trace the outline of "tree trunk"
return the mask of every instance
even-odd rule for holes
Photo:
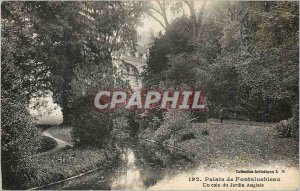
[[[68,105],[68,101],[70,88],[71,76],[72,70],[70,64],[71,64],[69,60],[70,56],[68,50],[68,43],[69,37],[67,33],[68,32],[64,32],[64,36],[62,54],[63,54],[62,69],[62,75],[63,81],[60,89],[61,97],[61,103],[63,118],[63,124],[68,125],[70,125],[71,121],[71,116],[70,109]]]

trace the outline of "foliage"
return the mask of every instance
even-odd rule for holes
[[[74,70],[88,65],[101,63],[106,66],[112,66],[112,54],[134,48],[136,41],[136,27],[139,23],[139,19],[144,10],[144,2],[115,2],[6,2],[2,4],[2,28],[4,36],[4,42],[13,42],[20,40],[13,48],[17,52],[14,56],[16,65],[20,66],[24,71],[25,87],[27,91],[27,101],[29,101],[30,96],[43,93],[50,89],[54,94],[55,101],[62,107],[63,117],[66,124],[70,122],[70,108],[68,108],[68,102],[70,90],[70,84],[74,76]]]
[[[188,128],[192,126],[190,113],[186,112],[173,111],[169,111],[164,113],[164,120],[159,128],[155,131],[154,135],[154,139],[160,142],[162,142],[170,138],[172,134],[176,134],[177,131]]]
[[[97,90],[93,83],[86,90],[83,86],[95,81],[99,87],[105,79],[110,79],[111,83],[104,87],[113,87],[116,74],[112,64],[113,56],[122,51],[133,49],[136,43],[136,28],[139,24],[139,19],[144,10],[144,2],[115,2],[2,2],[1,7],[1,34],[1,82],[2,92],[1,96],[2,104],[1,116],[2,122],[2,167],[5,187],[11,184],[18,188],[28,174],[29,170],[23,168],[29,156],[34,153],[39,145],[39,136],[33,124],[26,107],[31,97],[43,95],[49,90],[53,92],[55,101],[61,106],[65,124],[75,122],[75,137],[85,143],[102,143],[109,135],[112,124],[110,116],[105,114],[101,117],[92,107],[93,100],[91,95]],[[98,67],[98,73],[85,73]],[[78,78],[89,74],[89,78]],[[77,84],[82,89],[76,88]],[[104,80],[99,82],[102,76]]]
[[[105,145],[106,142],[110,136],[110,133],[112,129],[112,121],[109,113],[101,113],[97,112],[94,108],[93,102],[94,96],[85,96],[76,100],[76,104],[72,112],[72,116],[74,116],[73,120],[73,125],[74,127],[72,131],[72,136],[75,144],[80,145],[92,145],[101,147]]]
[[[210,5],[206,18],[204,16],[196,39],[192,32],[193,18],[183,17],[170,22],[164,34],[156,37],[150,47],[149,57],[146,65],[144,83],[148,86],[158,85],[169,88],[185,85],[205,88],[210,106],[210,116],[215,117],[221,108],[225,108],[234,118],[249,119],[259,121],[278,121],[292,117],[292,108],[298,101],[298,88],[299,76],[298,54],[299,50],[298,45],[298,3],[292,2],[215,2]]]
[[[263,3],[262,2],[252,3],[234,3],[228,6],[230,13],[236,12],[226,22],[230,24],[224,26],[224,35],[221,40],[222,44],[222,54],[218,59],[222,63],[226,63],[234,67],[236,73],[235,78],[228,77],[223,79],[228,81],[228,85],[236,88],[234,95],[237,99],[236,103],[232,103],[228,98],[227,103],[234,107],[241,107],[246,109],[250,118],[254,120],[263,120],[263,115],[268,115],[268,120],[277,121],[291,117],[291,106],[297,102],[298,96],[298,44],[296,42],[298,38],[298,22],[295,20],[298,13],[297,9],[298,3],[271,2]],[[235,8],[237,10],[231,11]]]
[[[175,55],[179,53],[189,52],[193,50],[193,46],[188,43],[190,38],[189,34],[191,22],[187,17],[183,17],[175,20],[168,26],[164,35],[161,34],[154,38],[149,50],[149,55],[143,75],[143,83],[148,86],[158,85],[160,81],[164,81],[168,79],[165,76],[162,72],[166,70],[169,67],[168,62],[168,55]]]
[[[56,147],[57,146],[57,142],[53,139],[49,137],[45,136],[42,136],[41,141],[41,143],[39,149],[38,148],[37,152],[44,152],[52,149]]]
[[[172,130],[172,132],[174,131],[178,131],[178,130],[186,128],[190,126],[191,126],[191,115],[187,112],[169,111],[164,114],[164,122],[162,123],[162,127],[166,127]]]
[[[21,188],[26,189],[43,185],[48,184],[52,182],[59,181],[78,175],[97,168],[101,169],[105,169],[106,165],[108,165],[115,160],[117,156],[117,152],[112,150],[93,148],[95,147],[78,147],[71,149],[54,153],[33,158],[31,163],[26,166],[30,170],[30,174],[27,174],[26,181],[21,183],[23,183]]]
[[[40,137],[38,132],[33,123],[29,113],[24,106],[24,102],[20,101],[13,100],[9,98],[5,97],[5,90],[2,89],[1,114],[1,165],[3,181],[3,187],[8,189],[9,188],[18,188],[19,184],[24,177],[19,176],[27,172],[23,167],[26,163],[30,162],[29,156],[36,152],[39,146]]]
[[[3,85],[1,95],[1,158],[1,162],[3,182],[3,186],[6,188],[17,188],[23,177],[19,175],[26,173],[26,169],[21,168],[23,165],[29,162],[30,155],[34,154],[38,148],[40,139],[39,134],[32,121],[32,119],[27,109],[24,104],[24,95],[22,91],[22,80],[19,69],[12,64],[8,66],[6,60],[2,60],[2,78],[1,80]],[[8,84],[12,85],[7,89],[8,85]]]
[[[15,37],[10,37],[14,40],[10,41],[5,34],[3,34],[1,50],[1,157],[1,166],[3,181],[3,188],[18,188],[23,178],[22,174],[26,173],[26,169],[22,168],[24,164],[28,163],[30,161],[29,157],[36,152],[39,146],[40,136],[26,107],[27,99],[27,92],[26,85],[28,82],[29,78],[24,77],[24,70],[17,64],[19,61],[19,57],[26,56],[28,55],[23,55],[23,48],[19,49],[21,51],[15,51],[15,48],[19,48],[22,39]],[[15,33],[11,33],[12,36]]]
[[[129,127],[128,123],[128,119],[126,117],[122,116],[118,117],[117,116],[114,120],[113,118],[113,126],[112,135],[113,137],[118,139],[119,138],[128,138],[129,136],[128,127]]]
[[[114,77],[115,72],[113,68],[104,65],[92,65],[84,67],[75,71],[75,76],[71,83],[70,99],[68,101],[69,106],[71,115],[71,123],[73,127],[72,133],[75,144],[86,144],[91,145],[104,146],[107,141],[111,138],[111,134],[113,127],[113,120],[122,114],[122,111],[111,112],[107,112],[101,113],[97,111],[94,105],[94,98],[96,94],[99,89],[112,89],[112,87],[119,88],[128,88],[128,84],[120,79]]]

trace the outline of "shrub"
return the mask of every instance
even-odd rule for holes
[[[108,138],[110,138],[110,134],[112,130],[113,124],[110,112],[104,113],[97,112],[94,108],[92,100],[93,100],[93,96],[87,96],[81,98],[77,101],[75,106],[72,107],[73,113],[73,124],[72,137],[75,144],[80,145],[92,145],[101,147],[104,146]]]
[[[192,126],[191,119],[191,114],[188,112],[173,111],[169,111],[165,113],[164,118],[164,122],[162,123],[162,127],[166,127],[170,129],[171,129],[172,132]]]
[[[94,103],[94,99],[96,94],[99,89],[105,89],[120,88],[124,89],[128,87],[128,83],[119,78],[116,71],[111,62],[111,60],[101,59],[96,63],[92,62],[74,70],[74,77],[71,82],[70,96],[68,102],[68,107],[70,108],[71,122],[73,126],[72,135],[75,144],[85,144],[103,147],[112,138],[113,120],[115,117],[120,116],[117,112],[97,112]]]
[[[171,129],[166,126],[162,126],[156,130],[154,134],[154,140],[158,141],[159,142],[163,142],[163,141],[168,139],[170,138],[172,133]]]
[[[53,139],[49,137],[45,136],[42,136],[40,146],[38,150],[36,151],[41,152],[45,152],[54,148],[57,146],[57,142]]]
[[[25,167],[29,160],[29,156],[35,153],[39,145],[39,139],[40,137],[38,131],[34,126],[33,121],[26,107],[26,103],[28,103],[28,89],[24,88],[29,81],[24,78],[23,70],[16,64],[18,61],[15,56],[22,51],[17,51],[14,48],[15,42],[4,38],[3,44],[1,44],[1,68],[1,160],[2,184],[4,189],[20,189],[21,182],[23,182],[26,178],[25,174],[29,171]],[[30,86],[30,91],[32,91],[34,87]],[[21,56],[24,57],[24,51]]]
[[[162,109],[156,108],[149,110],[142,113],[136,118],[139,118],[139,124],[140,122],[143,129],[151,128],[153,130],[157,130],[160,126],[162,122],[164,117],[164,112],[166,112]]]
[[[195,139],[196,138],[195,133],[191,132],[190,132],[188,133],[187,133],[181,136],[181,137],[180,141],[184,141],[192,139]]]
[[[299,105],[297,103],[293,108],[293,117],[292,117],[287,120],[283,120],[279,122],[279,123],[275,125],[275,127],[280,136],[285,137],[293,137],[297,139],[299,138],[299,108],[298,110]]]
[[[275,127],[280,136],[285,137],[290,137],[290,129],[288,124],[288,120],[283,120],[281,121],[275,125]]]
[[[1,122],[1,163],[3,188],[8,189],[19,189],[22,182],[26,180],[28,169],[24,168],[29,161],[29,156],[35,153],[38,148],[39,144],[39,134],[37,130],[34,126],[31,118],[29,113],[25,107],[24,102],[13,100],[2,95]]]
[[[154,135],[154,139],[160,142],[170,138],[172,134],[182,129],[184,129],[192,126],[191,119],[191,115],[189,112],[169,111],[164,114],[164,121],[163,121],[161,126],[156,130]]]
[[[130,133],[128,129],[128,119],[126,117],[123,116],[117,117],[114,119],[113,120],[113,127],[112,134],[113,138],[122,139],[126,138],[125,139],[129,137]]]
[[[291,136],[296,137],[294,138],[299,139],[299,105],[297,102],[293,108],[293,117],[289,119],[289,124],[291,131]]]
[[[209,135],[209,131],[206,129],[202,131],[201,134],[204,135]]]
[[[136,112],[130,111],[129,112],[126,117],[127,117],[127,121],[128,123],[126,127],[128,131],[130,131],[131,136],[133,136],[137,135],[140,125],[140,124],[137,118],[139,118],[139,117]]]

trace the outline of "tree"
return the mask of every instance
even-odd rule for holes
[[[18,58],[17,65],[27,72],[25,75],[27,82],[28,91],[27,98],[51,90],[54,95],[54,99],[62,108],[64,120],[66,124],[70,122],[70,108],[68,108],[68,103],[70,88],[70,83],[74,75],[74,69],[82,66],[86,63],[100,63],[107,64],[112,67],[112,54],[122,50],[134,47],[136,40],[136,32],[135,28],[139,23],[139,19],[144,9],[144,2],[8,2],[3,5],[3,12],[4,32],[9,39],[12,34],[22,38],[23,42],[20,44],[24,51]],[[15,33],[9,32],[15,29]],[[38,82],[31,79],[39,80]]]
[[[277,121],[291,117],[291,107],[298,99],[298,89],[296,84],[298,83],[298,63],[297,59],[298,49],[298,44],[296,42],[298,38],[298,16],[297,3],[273,2],[253,2],[249,3],[243,2],[235,2],[227,5],[227,9],[228,15],[224,22],[226,24],[223,28],[224,35],[221,40],[222,48],[222,53],[219,59],[221,63],[227,62],[233,63],[238,73],[239,84],[236,94],[241,100],[244,107],[250,111],[251,118],[257,120],[261,120],[262,115],[269,115],[269,120]],[[290,108],[284,110],[282,108]]]
[[[172,1],[160,0],[156,0],[151,2],[150,4],[148,14],[150,16],[155,20],[165,29],[167,29],[170,24],[170,18],[168,18],[168,14],[173,13],[173,15],[175,15],[182,12],[182,16],[186,16],[184,10],[185,5],[188,8],[192,24],[193,37],[196,38],[200,35],[201,27],[207,3],[207,1],[203,1],[201,5],[201,7],[198,13],[196,11],[194,0],[178,0]]]
[[[170,2],[165,0],[156,0],[152,3],[150,4],[150,8],[148,12],[149,15],[155,20],[156,20],[165,30],[167,26],[168,28],[169,22],[168,18],[167,13],[170,9]],[[159,18],[156,16],[157,15],[161,18]]]
[[[198,15],[196,14],[194,2],[193,0],[184,0],[186,1],[182,1],[188,6],[190,12],[190,16],[193,24],[193,37],[195,38],[199,37],[201,29],[202,21],[203,23],[203,18],[206,7],[207,1],[203,1],[199,12]]]
[[[203,22],[203,26],[201,36],[200,34],[198,38],[194,38],[193,29],[193,23],[191,19],[185,16],[176,19],[166,28],[166,32],[162,36],[162,34],[155,38],[152,43],[149,50],[149,55],[143,75],[144,77],[143,81],[146,86],[158,85],[160,81],[165,81],[169,78],[162,72],[165,71],[172,66],[172,62],[177,60],[172,58],[177,57],[181,60],[180,54],[185,55],[186,61],[182,62],[183,65],[191,67],[195,67],[199,69],[199,73],[205,71],[208,64],[212,64],[219,54],[221,50],[221,46],[219,42],[219,39],[221,35],[220,28],[214,21],[208,19]],[[195,62],[197,64],[192,65],[191,62]],[[187,76],[193,78],[195,76]],[[187,62],[191,59],[190,63]]]
[[[94,103],[88,98],[94,92],[88,88],[88,96],[79,94],[84,89],[76,89],[76,83],[85,82],[89,83],[96,79],[100,78],[98,86],[102,79],[108,79],[113,86],[116,80],[112,62],[114,54],[134,48],[136,41],[136,27],[139,23],[139,19],[144,10],[144,2],[2,2],[1,7],[2,13],[1,44],[1,85],[2,89],[1,98],[2,102],[1,119],[1,136],[2,170],[4,181],[3,185],[8,188],[19,188],[30,176],[31,167],[26,165],[31,156],[36,150],[39,145],[39,135],[27,109],[27,105],[31,97],[45,94],[49,90],[54,92],[55,101],[63,108],[64,122],[68,123],[75,118],[79,120],[78,124],[85,124],[90,118],[102,125],[111,127],[110,118],[106,121],[102,118],[96,117],[92,111],[93,107],[85,108],[87,119],[80,118],[82,111],[76,103],[89,104]],[[92,131],[99,125],[92,122],[93,128],[89,133],[101,137],[101,133]],[[87,76],[79,81],[74,79],[79,76],[80,70]],[[96,68],[98,73],[84,73],[85,71],[92,71]],[[81,130],[86,130],[80,126]]]
[[[9,25],[10,31],[10,37],[2,27],[1,57],[1,155],[1,167],[3,182],[3,188],[8,189],[18,189],[29,177],[28,171],[24,167],[30,160],[30,156],[36,152],[39,146],[40,136],[26,107],[28,88],[27,84],[29,80],[28,76],[24,77],[24,71],[18,64],[20,57],[25,57],[28,55],[23,55],[26,50],[21,45],[24,39],[26,43],[26,38],[20,38],[15,34],[19,32],[17,26],[13,23],[9,23],[5,20],[2,20],[2,26],[4,24]]]
[[[94,2],[85,4],[85,8],[83,13],[89,20],[90,30],[86,32],[89,36],[86,40],[88,43],[84,45],[86,59],[73,70],[74,74],[70,84],[70,88],[68,102],[68,108],[70,108],[71,122],[74,127],[73,134],[77,144],[89,144],[106,146],[105,142],[111,140],[111,133],[113,125],[112,122],[116,115],[108,113],[98,113],[94,108],[93,99],[98,89],[108,89],[120,87],[128,88],[124,82],[117,78],[116,70],[113,65],[113,56],[121,52],[134,49],[137,37],[136,27],[139,23],[139,19],[144,10],[143,2]]]
[[[199,84],[206,89],[209,102],[213,108],[227,107],[235,113],[242,110],[243,119],[274,121],[290,118],[298,102],[298,54],[299,50],[298,45],[298,3],[290,2],[219,2],[211,3],[206,17],[202,17],[201,23],[198,27],[199,31],[195,33],[195,20],[199,21],[193,13],[193,1],[182,1],[190,6],[191,18],[182,17],[170,22],[164,35],[155,38],[150,48],[144,80],[146,85],[157,85],[161,82],[170,85],[179,82],[176,77],[180,78],[179,70],[185,71],[184,65],[190,60],[198,64],[193,65],[197,78],[195,84]],[[201,10],[206,9],[203,2]],[[207,81],[200,77],[206,76]],[[190,75],[191,83],[194,77]],[[185,78],[184,81],[190,82]],[[221,89],[222,93],[218,93]]]

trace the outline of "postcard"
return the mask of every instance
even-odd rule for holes
[[[299,1],[253,1],[157,0],[140,1],[136,0],[115,1],[1,1],[1,185],[3,190],[220,190],[289,190],[294,191],[299,189]]]

